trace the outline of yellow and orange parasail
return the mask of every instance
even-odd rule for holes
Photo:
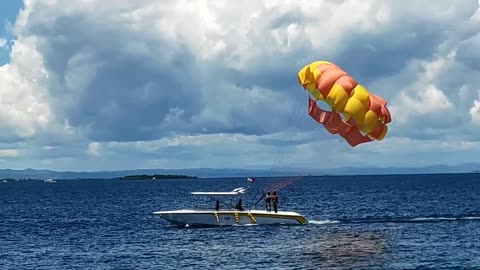
[[[327,130],[333,134],[338,134],[346,140],[353,147],[359,144],[375,140],[382,140],[387,133],[388,129],[387,124],[391,122],[391,116],[384,99],[371,93],[337,65],[326,61],[316,61],[302,68],[298,73],[298,82],[310,93],[309,100],[309,115],[316,121],[324,125]],[[325,102],[330,107],[331,111],[327,111],[320,108],[317,104],[319,100]]]

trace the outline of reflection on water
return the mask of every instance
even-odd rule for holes
[[[311,243],[305,246],[304,256],[315,266],[329,267],[329,269],[336,267],[343,270],[346,267],[354,268],[372,266],[381,266],[386,253],[387,247],[384,232],[370,232],[352,231],[350,228],[350,231],[344,231],[326,232],[317,239],[312,239]]]

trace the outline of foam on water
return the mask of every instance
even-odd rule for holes
[[[335,224],[340,223],[340,221],[332,220],[309,220],[308,223],[311,224],[320,225]]]

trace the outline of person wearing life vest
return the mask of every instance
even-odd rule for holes
[[[276,191],[274,191],[272,195],[272,200],[273,204],[274,212],[277,213],[278,207],[278,201],[279,199]]]
[[[266,208],[267,212],[271,212],[271,208],[272,204],[271,202],[272,200],[272,196],[270,192],[267,192],[267,194],[265,198]]]

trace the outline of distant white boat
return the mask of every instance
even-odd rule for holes
[[[153,214],[158,216],[167,221],[173,224],[181,226],[225,226],[248,225],[260,225],[281,224],[302,225],[308,223],[307,219],[299,213],[288,211],[272,211],[249,209],[245,209],[239,210],[234,207],[228,207],[225,209],[220,208],[214,209],[186,209],[154,212]],[[245,188],[238,188],[228,192],[191,192],[192,195],[208,196],[213,197],[218,201],[228,197],[236,199],[247,191]],[[228,205],[224,203],[222,205]]]
[[[56,181],[55,180],[50,178],[50,179],[43,180],[45,181],[43,182],[50,183],[56,183]]]

